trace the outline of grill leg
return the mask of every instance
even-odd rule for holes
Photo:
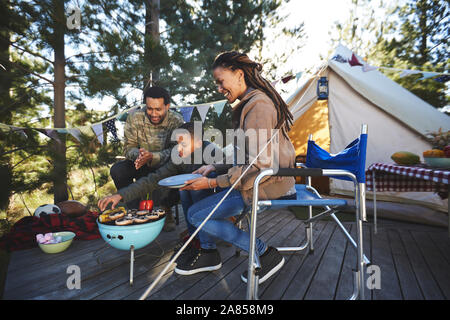
[[[133,280],[134,262],[134,247],[132,244],[130,247],[130,286],[134,285],[133,284]]]

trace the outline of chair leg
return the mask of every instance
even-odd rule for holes
[[[354,290],[352,294],[348,299],[349,300],[354,300],[358,299],[359,293],[359,289],[360,285],[359,281],[360,281],[359,271],[355,270],[352,270],[353,274],[353,290]]]
[[[308,229],[307,229],[309,245],[309,253],[313,253],[314,251],[314,247],[313,230],[313,224],[314,223],[310,222],[309,225]],[[312,216],[313,210],[312,206],[309,206],[309,219],[312,219]]]

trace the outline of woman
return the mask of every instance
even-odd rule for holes
[[[261,169],[274,167],[278,161],[279,168],[293,168],[295,164],[295,153],[294,148],[288,137],[287,133],[291,126],[293,117],[286,104],[268,81],[261,77],[260,73],[262,65],[249,59],[247,55],[236,52],[226,52],[217,56],[213,64],[213,75],[219,91],[232,103],[239,99],[239,103],[233,108],[233,121],[234,129],[242,129],[244,133],[254,130],[259,138],[264,140],[263,146],[271,139],[272,129],[278,129],[277,151],[273,142],[267,146],[267,151],[260,155],[252,166],[246,173],[198,234],[201,248],[194,252],[190,258],[178,262],[175,271],[179,274],[188,275],[203,271],[218,270],[221,266],[221,259],[213,239],[218,238],[233,244],[243,250],[249,252],[249,233],[238,228],[226,218],[237,215],[251,206],[253,182]],[[200,167],[195,173],[201,173],[204,177],[188,181],[188,185],[180,190],[199,190],[220,187],[226,190],[207,197],[193,204],[188,210],[188,221],[198,227],[241,175],[248,167],[251,157],[257,155],[247,150],[248,144],[245,149],[245,155],[246,163],[242,164],[235,163],[226,173],[213,178],[205,177],[214,170],[219,172],[223,169],[223,165],[209,165]],[[274,177],[267,177],[260,185],[260,199],[295,198],[294,177]],[[256,251],[260,258],[261,269],[259,283],[263,282],[281,268],[284,263],[284,259],[276,249],[268,246],[261,240],[257,238]],[[273,150],[275,152],[276,160],[269,156]],[[246,271],[241,277],[246,283]]]

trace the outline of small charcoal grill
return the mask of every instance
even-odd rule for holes
[[[130,285],[133,285],[134,254],[134,250],[142,248],[151,243],[160,233],[164,225],[165,219],[165,215],[156,220],[144,223],[121,226],[118,226],[112,223],[101,223],[97,220],[99,231],[104,241],[113,247],[120,250],[130,250]]]

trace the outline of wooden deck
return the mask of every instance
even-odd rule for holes
[[[153,243],[135,252],[134,285],[129,285],[129,252],[111,248],[101,239],[90,241],[74,241],[70,248],[63,253],[52,255],[45,254],[38,248],[15,252],[11,256],[4,292],[3,299],[138,299],[168,262],[179,234],[186,227],[182,218],[176,232],[162,233]],[[381,268],[381,289],[366,290],[366,299],[380,300],[387,299],[450,299],[450,240],[446,229],[379,219],[378,234],[373,235],[371,222],[364,225],[365,253],[374,264]],[[281,271],[259,287],[260,299],[328,299],[347,299],[353,291],[352,270],[357,262],[355,252],[333,221],[320,221],[314,226],[315,250],[313,254],[298,253],[285,255],[285,264]],[[240,276],[247,266],[247,254],[236,257],[234,247],[219,242],[218,248],[224,265],[218,271],[187,276],[180,276],[174,273],[172,265],[148,299],[183,299],[187,300],[228,299],[246,299],[246,285],[240,280]],[[261,212],[258,224],[258,236],[273,246],[292,246],[300,244],[305,236],[305,225],[287,210]],[[69,265],[78,265],[81,271],[81,289],[68,290],[66,283],[68,278],[67,269]],[[343,223],[354,237],[355,233],[354,223]]]

